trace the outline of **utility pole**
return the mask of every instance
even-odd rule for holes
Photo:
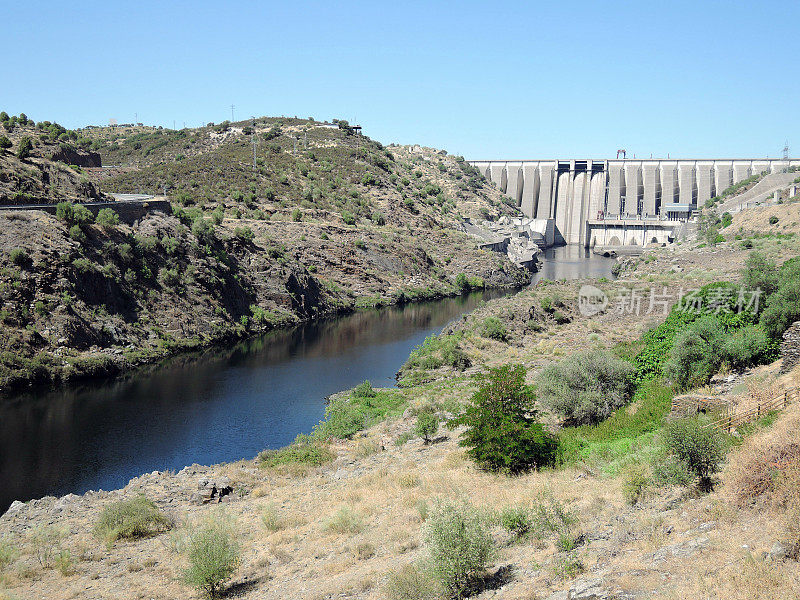
[[[234,114],[235,105],[233,104],[232,103],[230,107],[231,109],[231,113],[232,117],[231,120],[232,122],[235,121]]]
[[[253,151],[253,169],[254,173],[257,169],[256,160],[257,155],[256,154],[256,149],[257,137],[254,131],[252,135]]]

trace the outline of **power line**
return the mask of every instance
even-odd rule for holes
[[[235,105],[233,104],[232,103],[230,107],[231,109],[231,114],[232,116],[231,121],[233,122],[235,121],[234,114]]]

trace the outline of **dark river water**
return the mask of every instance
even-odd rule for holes
[[[155,470],[180,469],[193,463],[211,464],[255,456],[260,450],[288,445],[299,432],[307,433],[323,416],[326,396],[368,379],[376,386],[394,386],[394,376],[413,348],[428,336],[439,332],[449,321],[504,292],[488,291],[440,301],[368,311],[262,336],[225,349],[216,348],[197,355],[177,358],[115,380],[97,381],[50,391],[35,391],[0,400],[0,513],[14,500],[123,487],[132,477]],[[613,261],[565,248],[552,250],[537,278],[549,279],[609,276]]]

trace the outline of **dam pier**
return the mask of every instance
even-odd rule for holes
[[[482,174],[513,200],[524,215],[533,220],[545,239],[546,245],[563,244],[577,244],[585,247],[643,245],[654,243],[667,243],[681,236],[698,207],[731,186],[754,175],[785,172],[791,167],[800,167],[799,159],[631,159],[571,160],[469,161]]]

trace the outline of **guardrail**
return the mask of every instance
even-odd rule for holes
[[[729,432],[738,426],[752,421],[772,411],[784,408],[791,402],[800,399],[800,388],[795,387],[767,400],[757,402],[756,406],[740,413],[733,413],[727,414],[715,420],[708,424],[709,427],[714,427]]]

